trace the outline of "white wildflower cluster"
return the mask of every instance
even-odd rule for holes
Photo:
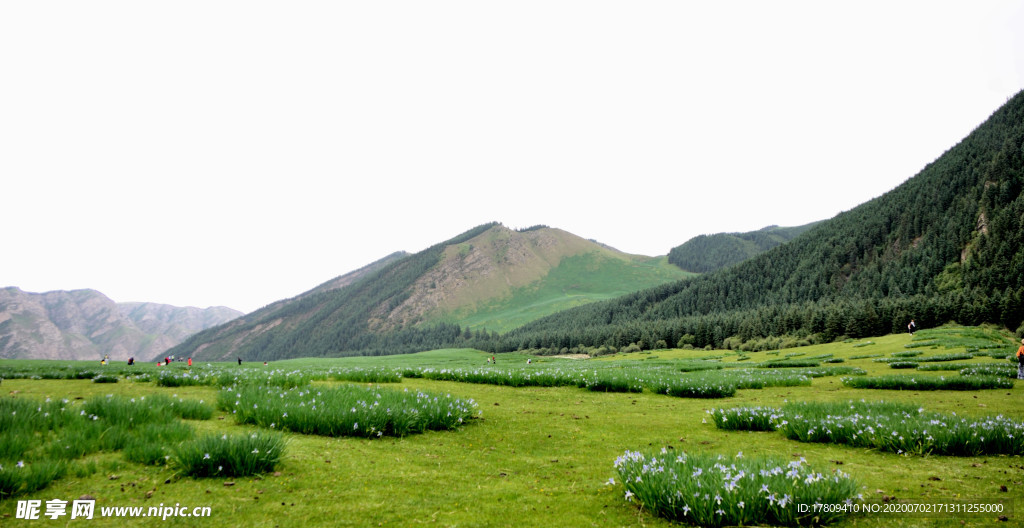
[[[830,472],[814,471],[803,458],[787,462],[745,455],[741,452],[730,458],[723,455],[700,453],[677,453],[664,449],[656,456],[630,450],[616,458],[614,465],[618,473],[618,479],[610,479],[606,484],[614,486],[617,480],[623,484],[625,499],[670,519],[708,526],[764,524],[796,525],[800,516],[797,505],[851,502],[858,499],[858,486],[849,476],[838,470]]]
[[[729,409],[713,409],[708,412],[716,426],[723,429],[758,430],[778,430],[791,439],[808,442],[823,442],[873,448],[905,455],[930,454],[961,456],[994,455],[1024,455],[1024,444],[1018,440],[1024,435],[1024,423],[1000,415],[993,417],[971,418],[927,412],[921,407],[894,403],[861,401],[844,403],[816,403],[787,404],[782,410],[757,407],[744,407]]]

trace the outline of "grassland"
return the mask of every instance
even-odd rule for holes
[[[717,428],[707,416],[710,409],[737,407],[781,407],[791,402],[887,401],[939,413],[978,418],[999,415],[1018,422],[1024,420],[1024,385],[1015,380],[1012,388],[958,391],[856,389],[845,385],[840,376],[809,377],[805,384],[736,390],[731,397],[711,399],[676,397],[651,392],[601,392],[578,386],[514,387],[485,383],[466,383],[405,376],[397,383],[379,383],[382,389],[439,394],[477,403],[479,414],[457,429],[383,438],[307,435],[284,432],[285,452],[274,471],[251,477],[201,478],[186,475],[174,460],[156,466],[129,462],[122,453],[108,450],[85,455],[63,476],[44,489],[0,501],[0,526],[43,521],[14,520],[18,499],[71,500],[91,494],[98,506],[210,506],[211,518],[132,519],[132,525],[211,526],[663,526],[675,525],[626,499],[614,463],[626,451],[694,453],[786,461],[801,460],[825,473],[840,470],[854,480],[867,501],[897,498],[921,503],[968,499],[988,502],[1017,499],[1004,523],[996,517],[864,515],[843,517],[832,526],[957,526],[1023,526],[1024,458],[1004,455],[960,456],[909,455],[838,444],[798,442],[772,431],[730,431]],[[289,360],[265,365],[195,364],[191,372],[218,380],[222,374],[270,378],[268,371],[303,374],[319,390],[348,385],[330,374],[358,368],[401,371],[500,369],[539,371],[543,369],[610,371],[642,376],[674,370],[681,377],[709,372],[681,372],[700,362],[728,372],[785,358],[816,361],[844,359],[839,365],[863,369],[866,378],[894,375],[935,378],[961,376],[955,371],[893,369],[880,360],[911,349],[923,352],[919,357],[972,353],[971,364],[1007,365],[1001,354],[1015,350],[1011,340],[989,329],[946,328],[939,331],[830,344],[791,350],[740,354],[729,351],[666,350],[581,360],[502,355],[490,366],[487,354],[471,350],[447,350],[393,357]],[[3,397],[36,401],[68,399],[73,409],[109,394],[131,398],[162,395],[171,401],[217,402],[221,389],[216,383],[162,388],[153,380],[160,371],[155,365],[138,365],[130,372],[123,365],[73,364],[7,360],[0,362],[0,375],[69,371],[79,367],[122,376],[117,383],[94,383],[89,379],[3,379]],[[232,414],[218,409],[210,419],[185,419],[199,439],[267,432],[268,428],[236,423]],[[88,525],[115,527],[126,520],[95,518]]]
[[[614,298],[635,291],[695,275],[668,263],[666,257],[651,258],[645,257],[613,258],[594,253],[586,253],[565,258],[540,281],[513,289],[508,296],[481,303],[470,309],[457,310],[447,318],[475,330],[485,328],[492,331],[504,332],[551,313],[592,302]]]

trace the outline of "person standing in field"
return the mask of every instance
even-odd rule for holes
[[[916,325],[914,321],[915,320],[911,320],[907,326],[909,335],[913,335],[916,330]]]
[[[1017,351],[1016,356],[1018,363],[1017,380],[1024,380],[1024,339],[1021,339],[1021,345]]]

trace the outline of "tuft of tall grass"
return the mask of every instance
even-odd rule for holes
[[[866,377],[856,378],[842,378],[843,384],[851,388],[868,389],[899,390],[970,390],[993,389],[1005,389],[1013,387],[1013,381],[1008,378],[996,376],[958,376],[954,377],[914,376],[893,375],[889,376]]]
[[[172,400],[165,395],[143,396],[137,398],[109,395],[90,399],[84,403],[81,413],[86,416],[95,417],[113,425],[121,425],[130,427],[153,422],[167,422],[174,418],[171,409]]]
[[[725,409],[714,408],[707,411],[716,427],[723,430],[773,431],[777,429],[783,418],[782,411],[777,408],[757,406],[753,407],[741,407]]]
[[[170,401],[170,408],[173,413],[180,418],[190,420],[208,420],[212,418],[214,411],[213,406],[200,400],[178,398]]]
[[[624,499],[669,520],[702,526],[765,525],[799,526],[830,523],[840,519],[844,513],[813,507],[826,504],[850,504],[864,500],[858,492],[858,484],[848,475],[838,470],[821,472],[807,465],[803,458],[789,462],[767,457],[744,457],[741,452],[732,457],[708,453],[679,453],[663,448],[660,453],[644,453],[629,451],[616,459],[614,465],[624,490]]]
[[[172,454],[174,446],[193,437],[193,430],[189,425],[179,421],[175,421],[167,423],[153,423],[147,424],[138,429],[133,437],[124,448],[124,455],[127,460],[146,465],[165,465]]]
[[[1024,434],[1024,423],[1000,416],[975,419],[930,412],[912,405],[889,402],[861,402],[844,403],[822,402],[790,403],[780,409],[745,407],[730,409],[714,409],[709,412],[717,428],[728,430],[777,430],[790,439],[804,442],[831,443],[876,449],[900,454],[960,456],[999,455],[1024,455],[1024,443],[1019,442]]]
[[[820,366],[820,361],[815,359],[782,359],[780,360],[772,360],[755,365],[752,365],[760,368],[808,368]],[[791,355],[787,355],[789,358]]]
[[[961,376],[997,376],[1016,379],[1018,372],[1016,368],[1009,365],[996,365],[988,364],[961,368],[959,372]]]
[[[236,477],[256,475],[273,471],[282,458],[285,448],[285,441],[282,435],[276,433],[256,432],[251,434],[231,435],[207,435],[181,444],[175,449],[172,457],[174,465],[181,474],[200,478],[217,477]]]
[[[63,477],[67,470],[67,466],[64,462],[47,460],[30,462],[19,461],[13,464],[0,464],[0,499],[36,492],[46,487],[53,481]]]
[[[330,378],[339,381],[344,381],[366,383],[397,383],[401,382],[402,374],[392,369],[384,368],[368,368],[353,367],[335,371],[331,371]]]
[[[930,356],[918,356],[915,360],[919,362],[937,362],[960,361],[973,359],[974,355],[970,353],[951,353],[949,354],[945,354]]]
[[[473,401],[421,392],[402,391],[347,385],[330,388],[314,388],[308,387],[285,389],[278,387],[242,385],[221,389],[218,398],[218,408],[232,413],[238,423],[247,423],[267,428],[327,436],[355,436],[360,437],[405,436],[431,430],[450,430],[462,426],[472,417],[477,404]]]

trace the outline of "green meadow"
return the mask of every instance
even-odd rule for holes
[[[8,416],[0,417],[0,526],[65,523],[115,527],[123,518],[100,518],[100,507],[162,506],[210,507],[209,518],[135,518],[132,525],[175,526],[661,526],[696,525],[963,526],[1024,526],[1024,464],[1015,427],[1024,427],[1024,390],[1008,357],[1017,349],[1012,336],[990,328],[944,327],[916,333],[764,352],[676,349],[613,355],[587,360],[501,354],[492,365],[484,352],[465,349],[369,358],[299,359],[266,364],[195,363],[194,367],[0,360],[0,389]],[[799,501],[867,505],[977,503],[999,505],[1003,512],[799,515]],[[886,443],[886,434],[821,435],[818,428],[861,426],[869,415],[873,429],[903,422],[898,434],[909,437],[915,423],[960,423],[942,446]],[[45,517],[46,500],[72,500],[87,495],[96,499],[96,518],[86,521]],[[40,521],[16,519],[18,500],[42,500]],[[715,422],[717,416],[741,417],[749,423],[731,429]],[[33,468],[36,481],[19,484],[14,478]],[[976,441],[998,426],[999,440]],[[907,360],[919,363],[916,368],[891,368]],[[810,436],[796,424],[816,429]]]
[[[667,257],[651,258],[634,257],[629,259],[602,258],[593,252],[564,258],[558,266],[552,269],[542,281],[517,288],[506,297],[479,303],[471,308],[458,311],[445,318],[475,330],[485,328],[492,331],[505,332],[546,315],[587,303],[615,298],[641,289],[655,286],[694,275],[668,263]]]

